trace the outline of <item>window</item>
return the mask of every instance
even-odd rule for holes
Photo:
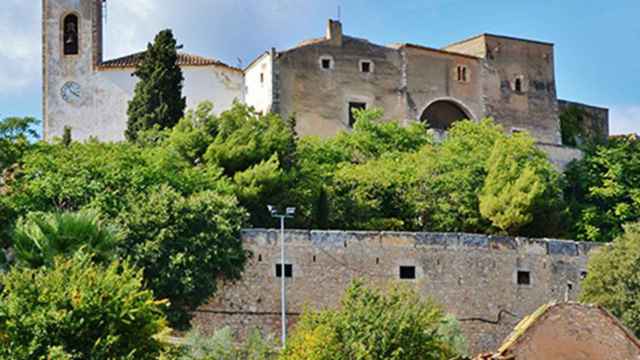
[[[320,59],[320,65],[321,69],[326,70],[330,70],[334,68],[334,62],[332,57],[330,56],[322,56]]]
[[[400,266],[399,271],[400,280],[401,279],[408,279],[406,280],[412,279],[416,279],[416,270],[415,266]]]
[[[580,274],[580,279],[582,280],[586,279],[588,274],[587,271],[581,271]]]
[[[350,102],[348,106],[349,116],[349,127],[353,127],[356,121],[355,112],[355,110],[362,110],[366,109],[366,103],[358,102]]]
[[[64,18],[63,23],[63,47],[64,55],[77,55],[79,51],[78,19],[77,15],[69,14]]]
[[[468,82],[470,77],[468,68],[464,65],[458,65],[456,69],[456,77],[457,81],[466,83],[467,82]]]
[[[529,271],[528,271],[521,270],[517,272],[517,284],[520,285],[531,285],[531,275]]]
[[[264,73],[260,73],[260,83],[263,84],[264,82]]]
[[[373,64],[371,61],[367,60],[361,60],[360,63],[360,71],[363,73],[369,73],[373,72]]]
[[[292,278],[292,264],[285,264],[284,267],[284,272],[285,278]],[[276,264],[276,277],[281,278],[282,276],[282,268],[281,264]]]
[[[518,92],[522,92],[522,80],[519,78],[515,80],[515,91]]]
[[[512,127],[511,132],[513,135],[518,134],[520,134],[526,132],[522,129],[518,128],[513,128]]]

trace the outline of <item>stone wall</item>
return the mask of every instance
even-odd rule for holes
[[[288,311],[291,326],[305,307],[320,308],[337,306],[344,289],[356,278],[362,278],[373,285],[382,286],[391,282],[401,281],[413,287],[423,295],[433,297],[460,320],[474,353],[495,349],[522,317],[532,312],[541,305],[553,300],[575,299],[580,289],[580,282],[585,273],[587,258],[594,245],[569,241],[498,237],[470,234],[436,233],[307,231],[293,230],[286,233],[286,263],[293,266],[293,277],[287,279]],[[222,284],[217,296],[195,312],[193,322],[207,332],[228,325],[243,335],[254,326],[278,334],[280,326],[280,279],[275,276],[276,266],[280,261],[280,250],[277,230],[245,230],[242,235],[245,247],[254,254],[245,270],[242,280],[235,283]],[[411,280],[399,280],[399,266],[415,266],[416,278]],[[530,284],[518,284],[518,272],[528,273]]]
[[[582,128],[582,134],[585,134],[588,138],[600,141],[606,141],[609,135],[609,110],[605,108],[597,107],[580,103],[564,100],[558,100],[559,110],[560,115],[564,111],[568,110],[573,107],[579,109],[585,115],[580,119],[580,125]],[[585,139],[577,139],[581,141]]]

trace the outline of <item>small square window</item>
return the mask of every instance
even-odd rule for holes
[[[416,279],[416,270],[415,266],[400,266],[399,271],[400,280],[401,279]]]
[[[518,271],[517,274],[517,284],[520,285],[531,285],[531,275],[529,271]]]
[[[326,58],[321,60],[321,64],[323,69],[328,70],[326,69],[331,69],[331,59]]]
[[[285,278],[292,278],[292,264],[285,264],[284,267],[284,272]],[[276,264],[276,276],[277,278],[281,278],[282,276],[282,268],[281,264]]]
[[[353,127],[356,121],[355,114],[355,110],[362,110],[366,109],[366,103],[354,102],[350,102],[348,106],[349,116],[349,127]]]
[[[588,274],[587,271],[581,271],[580,274],[580,279],[582,280],[586,279]]]
[[[361,61],[361,72],[366,73],[370,73],[371,71],[371,62],[367,61],[363,61],[362,63]]]

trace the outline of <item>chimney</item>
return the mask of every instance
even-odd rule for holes
[[[340,21],[330,19],[328,22],[327,32],[326,37],[330,44],[334,46],[342,46],[342,25]]]

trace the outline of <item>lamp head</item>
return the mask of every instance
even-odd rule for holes
[[[274,214],[276,211],[274,207],[275,206],[269,205],[267,205],[267,208],[270,213],[270,214]]]
[[[295,214],[296,208],[294,207],[289,207],[287,208],[286,209],[286,215],[293,216]]]

